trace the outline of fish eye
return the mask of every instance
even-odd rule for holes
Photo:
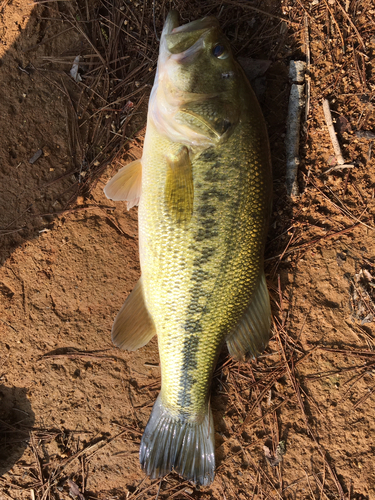
[[[224,59],[226,58],[228,54],[225,46],[218,43],[218,44],[215,45],[213,49],[213,55],[217,58]]]

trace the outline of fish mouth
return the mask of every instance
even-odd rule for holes
[[[177,11],[170,11],[165,22],[162,34],[162,41],[166,50],[171,54],[181,54],[194,47],[194,52],[199,49],[199,46],[203,45],[203,38],[206,33],[219,26],[217,18],[211,17],[207,17],[197,20],[188,23],[180,26],[179,23],[179,16]]]
[[[161,36],[158,64],[153,88],[150,96],[149,115],[159,132],[176,142],[196,147],[209,147],[218,141],[217,134],[211,125],[202,116],[187,106],[217,97],[217,92],[202,92],[202,89],[197,90],[194,85],[194,62],[202,53],[209,38],[213,32],[220,29],[216,18],[208,17],[179,26],[179,14],[175,11],[170,11],[166,19]]]

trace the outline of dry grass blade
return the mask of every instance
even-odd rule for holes
[[[375,228],[367,224],[360,220],[367,210],[367,208],[364,209],[361,214],[357,217],[346,207],[342,200],[339,199],[336,194],[332,191],[329,186],[328,189],[339,204],[338,205],[333,201],[331,199],[325,192],[312,182],[315,188],[321,193],[324,198],[328,201],[343,214],[360,224],[371,230],[375,230]]]
[[[3,0],[1,4],[0,5],[0,14],[9,2],[11,0]]]
[[[124,146],[144,127],[145,118],[143,105],[150,89],[157,52],[157,47],[153,37],[144,37],[144,31],[150,33],[145,20],[150,18],[151,9],[146,2],[141,22],[136,13],[126,8],[120,0],[110,3],[103,0],[96,5],[94,13],[88,9],[75,11],[75,4],[71,4],[69,9],[61,8],[55,11],[63,20],[83,38],[85,50],[80,50],[79,74],[83,82],[73,85],[70,76],[62,81],[62,91],[68,98],[67,128],[70,141],[70,153],[77,177],[77,190],[71,198],[73,202],[77,193],[89,193],[103,169],[118,155],[123,153]],[[50,64],[72,63],[74,56],[66,56],[58,59],[46,57],[42,59]],[[140,29],[138,34],[130,30],[129,14]],[[135,49],[135,42],[140,50]],[[141,107],[143,112],[138,114]]]
[[[38,444],[36,441],[34,433],[31,433],[30,438],[30,442],[34,455],[37,467],[39,480],[40,482],[42,488],[45,482],[43,474],[42,466],[38,450]]]
[[[345,50],[345,46],[343,36],[341,31],[340,26],[335,17],[333,13],[331,8],[330,8],[328,3],[327,0],[324,0],[326,7],[330,14],[332,18],[332,19],[336,26],[339,33],[342,45],[342,49]]]
[[[336,3],[339,7],[343,15],[347,20],[348,21],[355,32],[361,45],[363,50],[366,51],[366,47],[364,42],[357,28],[351,19],[349,15],[345,9],[342,5],[340,0],[336,0]]]
[[[222,0],[221,4],[222,3],[241,7],[245,9],[249,9],[253,11],[261,14],[265,16],[280,20],[281,21],[286,22],[292,25],[297,25],[297,23],[295,23],[286,18],[276,15],[272,13],[249,4],[249,3],[243,1],[229,0]]]
[[[301,396],[300,386],[299,385],[295,374],[293,362],[293,357],[291,360],[291,367],[288,362],[285,354],[285,350],[280,338],[279,332],[277,332],[277,337],[279,341],[279,344],[282,355],[286,364],[288,374],[296,395],[298,404],[300,408],[301,412],[306,428],[317,446],[319,451],[332,478],[333,479],[340,497],[340,500],[345,500],[345,495],[343,489],[335,471],[327,458],[326,453],[316,438],[308,419],[307,414],[306,416],[305,406]]]
[[[375,391],[375,387],[371,388],[373,389],[368,389],[369,392],[366,394],[356,402],[353,408],[356,409],[365,402],[368,398],[372,396],[372,395]]]
[[[290,241],[285,249],[282,253],[269,258],[265,258],[265,262],[271,261],[277,259],[281,260],[284,256],[289,255],[298,251],[303,250],[316,245],[321,241],[340,236],[341,235],[350,232],[360,224],[360,221],[345,229],[334,232],[320,237],[292,248],[288,249]]]

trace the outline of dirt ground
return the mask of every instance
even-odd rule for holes
[[[249,2],[232,0],[198,2],[118,0],[100,2],[5,0],[0,4],[0,119],[0,499],[87,499],[113,500],[157,498],[220,499],[375,500],[375,334],[375,220],[374,107],[375,5],[369,0],[274,0]],[[160,387],[160,370],[156,338],[134,354],[112,347],[109,332],[116,313],[139,278],[137,208],[127,212],[123,203],[112,203],[103,196],[103,186],[122,164],[141,155],[148,95],[154,76],[158,46],[153,23],[158,33],[170,7],[180,10],[183,23],[210,13],[218,16],[235,52],[245,66],[251,57],[263,61],[254,81],[269,129],[274,173],[273,211],[266,253],[266,272],[274,316],[273,337],[264,355],[250,363],[235,362],[223,350],[213,382],[212,401],[216,435],[217,475],[211,487],[198,489],[172,473],[160,481],[146,478],[138,463],[139,442]],[[299,184],[301,196],[290,200],[285,191],[285,134],[290,83],[287,72],[290,59],[308,60],[309,110],[302,114]],[[328,97],[344,159],[355,167],[326,171],[337,164],[322,111],[322,98]],[[69,72],[76,56],[81,55],[80,81],[74,81]],[[277,447],[285,452],[279,462]]]

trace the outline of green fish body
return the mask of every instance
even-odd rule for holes
[[[157,333],[161,365],[162,387],[141,441],[140,461],[147,474],[154,478],[164,475],[173,469],[185,478],[202,485],[209,485],[214,477],[214,428],[209,402],[210,384],[220,351],[226,340],[231,356],[242,359],[248,355],[255,356],[264,350],[270,335],[270,307],[263,269],[263,255],[271,204],[271,168],[266,127],[256,98],[242,70],[231,54],[230,48],[215,19],[210,17],[178,27],[177,15],[171,11],[163,28],[157,74],[150,99],[146,134],[142,158],[121,169],[105,188],[106,195],[111,199],[128,201],[128,208],[139,203],[139,229],[141,278],[116,318],[112,332],[113,341],[120,347],[133,350],[145,344]]]

